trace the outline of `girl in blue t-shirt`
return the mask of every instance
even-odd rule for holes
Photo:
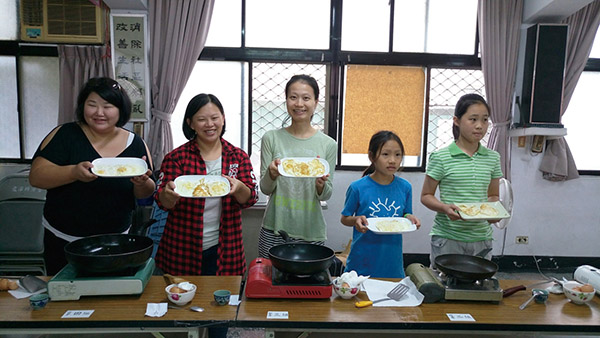
[[[355,271],[360,275],[368,275],[381,278],[405,278],[403,263],[402,234],[377,234],[368,230],[368,223],[367,218],[382,217],[406,217],[419,228],[420,220],[412,214],[412,188],[409,182],[394,174],[400,169],[404,154],[404,147],[399,137],[391,131],[380,131],[373,135],[369,143],[368,156],[371,164],[364,172],[362,178],[350,184],[346,194],[345,204],[341,214],[341,224],[354,227],[350,253],[347,259],[345,271]]]

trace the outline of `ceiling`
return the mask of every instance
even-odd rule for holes
[[[557,23],[594,1],[595,0],[524,0],[523,19],[523,23],[528,23],[532,24],[539,23]]]
[[[111,10],[133,10],[140,11],[138,10],[148,11],[148,0],[102,0]]]

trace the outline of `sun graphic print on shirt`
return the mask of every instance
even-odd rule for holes
[[[395,206],[396,201],[392,201],[388,205],[388,199],[386,198],[383,202],[378,197],[377,202],[373,201],[370,203],[373,205],[368,208],[371,210],[369,217],[401,217],[402,215],[403,206]]]

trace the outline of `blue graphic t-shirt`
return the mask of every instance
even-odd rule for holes
[[[368,218],[377,217],[402,217],[406,213],[412,213],[412,188],[409,182],[402,178],[395,176],[394,180],[388,185],[382,185],[376,182],[370,176],[365,176],[355,182],[351,183],[346,193],[346,198],[342,216],[356,216],[363,215]],[[356,271],[360,275],[382,278],[405,278],[403,263],[402,235],[379,235],[372,232],[360,233],[354,228],[351,249],[347,262],[345,271]]]

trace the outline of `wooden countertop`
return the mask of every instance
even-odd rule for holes
[[[152,327],[177,327],[193,321],[196,327],[216,322],[225,322],[224,327],[236,319],[237,306],[218,306],[214,301],[213,292],[218,289],[228,289],[234,294],[238,294],[241,282],[241,276],[182,276],[198,286],[194,300],[185,306],[195,305],[205,308],[205,312],[197,312],[181,309],[168,309],[167,314],[162,317],[145,317],[147,303],[169,303],[164,290],[166,286],[163,278],[159,276],[152,276],[142,295],[136,296],[87,296],[75,301],[50,301],[46,307],[40,310],[31,310],[28,299],[16,299],[7,292],[0,292],[0,328],[41,327],[133,327],[147,326]],[[89,318],[81,319],[60,319],[67,310],[96,310]],[[36,327],[31,324],[37,322]]]
[[[345,300],[334,294],[330,299],[316,300],[246,299],[241,303],[237,318],[237,326],[248,326],[282,328],[349,329],[379,330],[383,329],[396,330],[408,329],[483,330],[588,332],[600,332],[600,298],[596,297],[588,305],[576,305],[569,302],[564,295],[551,294],[545,305],[532,302],[522,311],[518,307],[531,296],[531,288],[504,298],[500,303],[465,301],[457,301],[423,304],[417,307],[371,307],[358,309],[354,305],[355,299]],[[448,317],[449,313],[470,314],[476,322],[451,322]],[[266,320],[267,311],[288,311],[289,319]],[[499,282],[503,289],[522,284],[527,285],[537,282],[524,280],[508,280]],[[366,292],[359,292],[359,299],[368,300]]]
[[[522,311],[517,307],[531,296],[531,290],[517,292],[498,303],[487,302],[457,301],[426,304],[416,307],[371,307],[359,309],[354,307],[355,299],[345,300],[334,295],[328,299],[307,300],[303,299],[246,299],[238,306],[219,306],[214,302],[212,294],[215,289],[230,289],[234,295],[239,293],[241,277],[188,276],[184,277],[198,286],[196,296],[190,305],[197,305],[206,308],[205,312],[199,313],[186,310],[170,309],[166,315],[158,318],[145,316],[146,304],[167,302],[164,291],[165,283],[161,276],[153,276],[141,296],[108,296],[84,297],[76,301],[51,301],[43,310],[30,310],[28,299],[16,299],[6,292],[0,292],[0,329],[57,328],[128,328],[200,327],[206,325],[213,325],[294,330],[309,329],[338,330],[455,330],[600,333],[600,297],[596,296],[592,302],[586,305],[571,304],[563,295],[550,295],[546,304],[532,303]],[[67,310],[92,310],[96,310],[89,319],[60,319]],[[447,313],[470,314],[476,322],[450,322]],[[505,280],[500,282],[503,289],[522,284],[527,285],[537,282],[522,280]],[[289,319],[266,319],[267,311],[288,311]],[[360,292],[359,299],[367,299],[366,293]]]

